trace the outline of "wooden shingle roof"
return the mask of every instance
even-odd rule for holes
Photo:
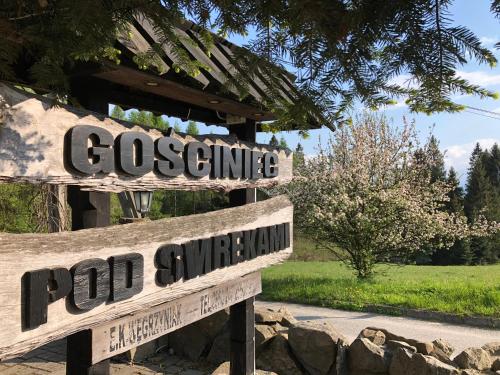
[[[299,93],[293,83],[294,76],[282,69],[273,69],[273,80],[268,79],[270,74],[254,68],[251,76],[236,64],[236,56],[242,48],[214,34],[212,46],[206,46],[200,34],[200,28],[192,22],[185,21],[174,30],[182,44],[183,48],[191,60],[201,63],[199,74],[190,76],[175,67],[180,61],[170,47],[161,41],[149,19],[139,17],[130,27],[129,34],[118,37],[117,45],[122,52],[121,65],[109,64],[103,69],[93,72],[92,77],[113,86],[103,88],[108,91],[109,87],[117,93],[112,97],[113,103],[128,107],[136,107],[188,119],[219,124],[230,123],[228,117],[252,119],[258,122],[274,120],[276,116],[267,108],[266,103],[280,101],[293,104]],[[160,59],[157,63],[157,69],[140,70],[134,60],[138,56],[161,48]],[[232,83],[241,75],[246,77],[245,95]]]

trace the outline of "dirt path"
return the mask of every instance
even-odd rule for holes
[[[322,320],[330,322],[351,341],[354,340],[362,329],[369,326],[384,328],[399,335],[424,341],[431,341],[437,338],[442,338],[447,340],[455,347],[457,352],[471,346],[479,347],[488,342],[495,341],[500,341],[500,330],[494,330],[442,323],[419,320],[411,318],[388,316],[371,313],[353,312],[303,305],[286,303],[258,301],[256,304],[276,308],[284,305],[298,320]]]

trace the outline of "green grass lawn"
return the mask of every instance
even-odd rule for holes
[[[301,303],[351,310],[362,310],[368,305],[378,304],[404,308],[423,309],[472,316],[487,316],[500,318],[500,264],[488,266],[394,266],[382,265],[377,268],[377,274],[372,281],[358,281],[351,270],[337,261],[292,261],[263,270],[263,299]]]

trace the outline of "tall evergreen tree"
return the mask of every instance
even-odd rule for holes
[[[154,113],[149,112],[151,127],[155,128],[161,131],[166,131],[170,126],[169,122],[163,116],[159,115],[158,116],[153,114]]]
[[[464,207],[469,222],[473,223],[478,219],[479,215],[483,215],[489,220],[494,220],[498,221],[500,218],[500,210],[498,196],[488,174],[487,168],[491,155],[487,150],[483,151],[477,143],[470,159],[470,164],[467,178],[465,202]],[[499,236],[495,235],[493,238],[489,237],[472,238],[471,243],[471,250],[474,255],[474,263],[478,264],[496,262],[499,257]]]
[[[128,119],[130,122],[145,126],[152,126],[152,118],[147,111],[143,111],[133,110],[129,112]]]
[[[175,122],[173,127],[175,132],[178,133],[182,132],[182,130],[180,125],[177,121]]]
[[[500,148],[496,142],[492,147],[489,153],[489,156],[486,162],[486,171],[491,183],[497,192],[500,188]]]
[[[287,143],[285,138],[282,136],[281,135],[279,142],[279,147],[285,149],[289,149],[289,147]]]
[[[111,117],[121,120],[125,120],[126,119],[126,115],[125,111],[120,107],[121,106],[115,105],[111,113]]]
[[[199,130],[196,122],[190,120],[188,123],[186,130],[186,133],[190,135],[199,135]]]
[[[444,156],[439,147],[439,142],[433,134],[430,138],[426,148],[431,177],[431,182],[440,181],[446,181],[446,172],[444,162]]]
[[[432,255],[432,263],[438,265],[465,264],[471,264],[473,260],[473,255],[471,252],[469,240],[465,239],[463,240],[458,240],[448,249],[437,249]],[[450,213],[463,214],[464,208],[464,190],[461,186],[455,169],[451,166],[446,180],[447,184],[453,189],[447,194],[449,200],[445,205],[446,211]]]
[[[303,149],[301,143],[298,143],[294,152],[293,157],[293,166],[294,170],[296,170],[301,167],[304,166],[305,162],[305,157]]]
[[[274,134],[273,134],[269,142],[269,145],[273,147],[274,148],[276,148],[280,145],[279,144],[278,140]]]

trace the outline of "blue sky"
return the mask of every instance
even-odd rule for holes
[[[423,114],[413,114],[409,113],[403,102],[382,111],[396,124],[400,124],[404,115],[408,119],[415,119],[423,141],[428,137],[430,127],[440,142],[441,149],[445,152],[447,166],[454,166],[462,176],[462,182],[466,172],[470,153],[477,141],[484,147],[491,147],[494,142],[500,142],[500,100],[486,99],[482,100],[471,96],[455,98],[458,103],[499,113],[498,119],[490,118],[466,112],[451,114],[444,113],[427,116]],[[452,16],[456,23],[468,27],[482,39],[484,45],[492,49],[494,43],[500,41],[500,21],[489,12],[490,0],[455,0],[450,10]],[[462,76],[493,91],[500,92],[500,65],[492,69],[485,65],[480,65],[472,62],[458,69]],[[303,139],[295,132],[288,132],[282,133],[291,148],[295,148],[298,142],[303,144],[306,154],[315,154],[319,136],[323,140],[328,139],[330,131],[325,129],[310,131],[310,139]],[[226,129],[213,126],[208,127],[200,125],[200,132],[226,133]],[[271,134],[259,133],[258,141],[264,143],[269,141]],[[241,36],[235,35],[229,38],[237,44],[241,44],[245,41]],[[500,50],[494,50],[497,57],[500,62]]]

